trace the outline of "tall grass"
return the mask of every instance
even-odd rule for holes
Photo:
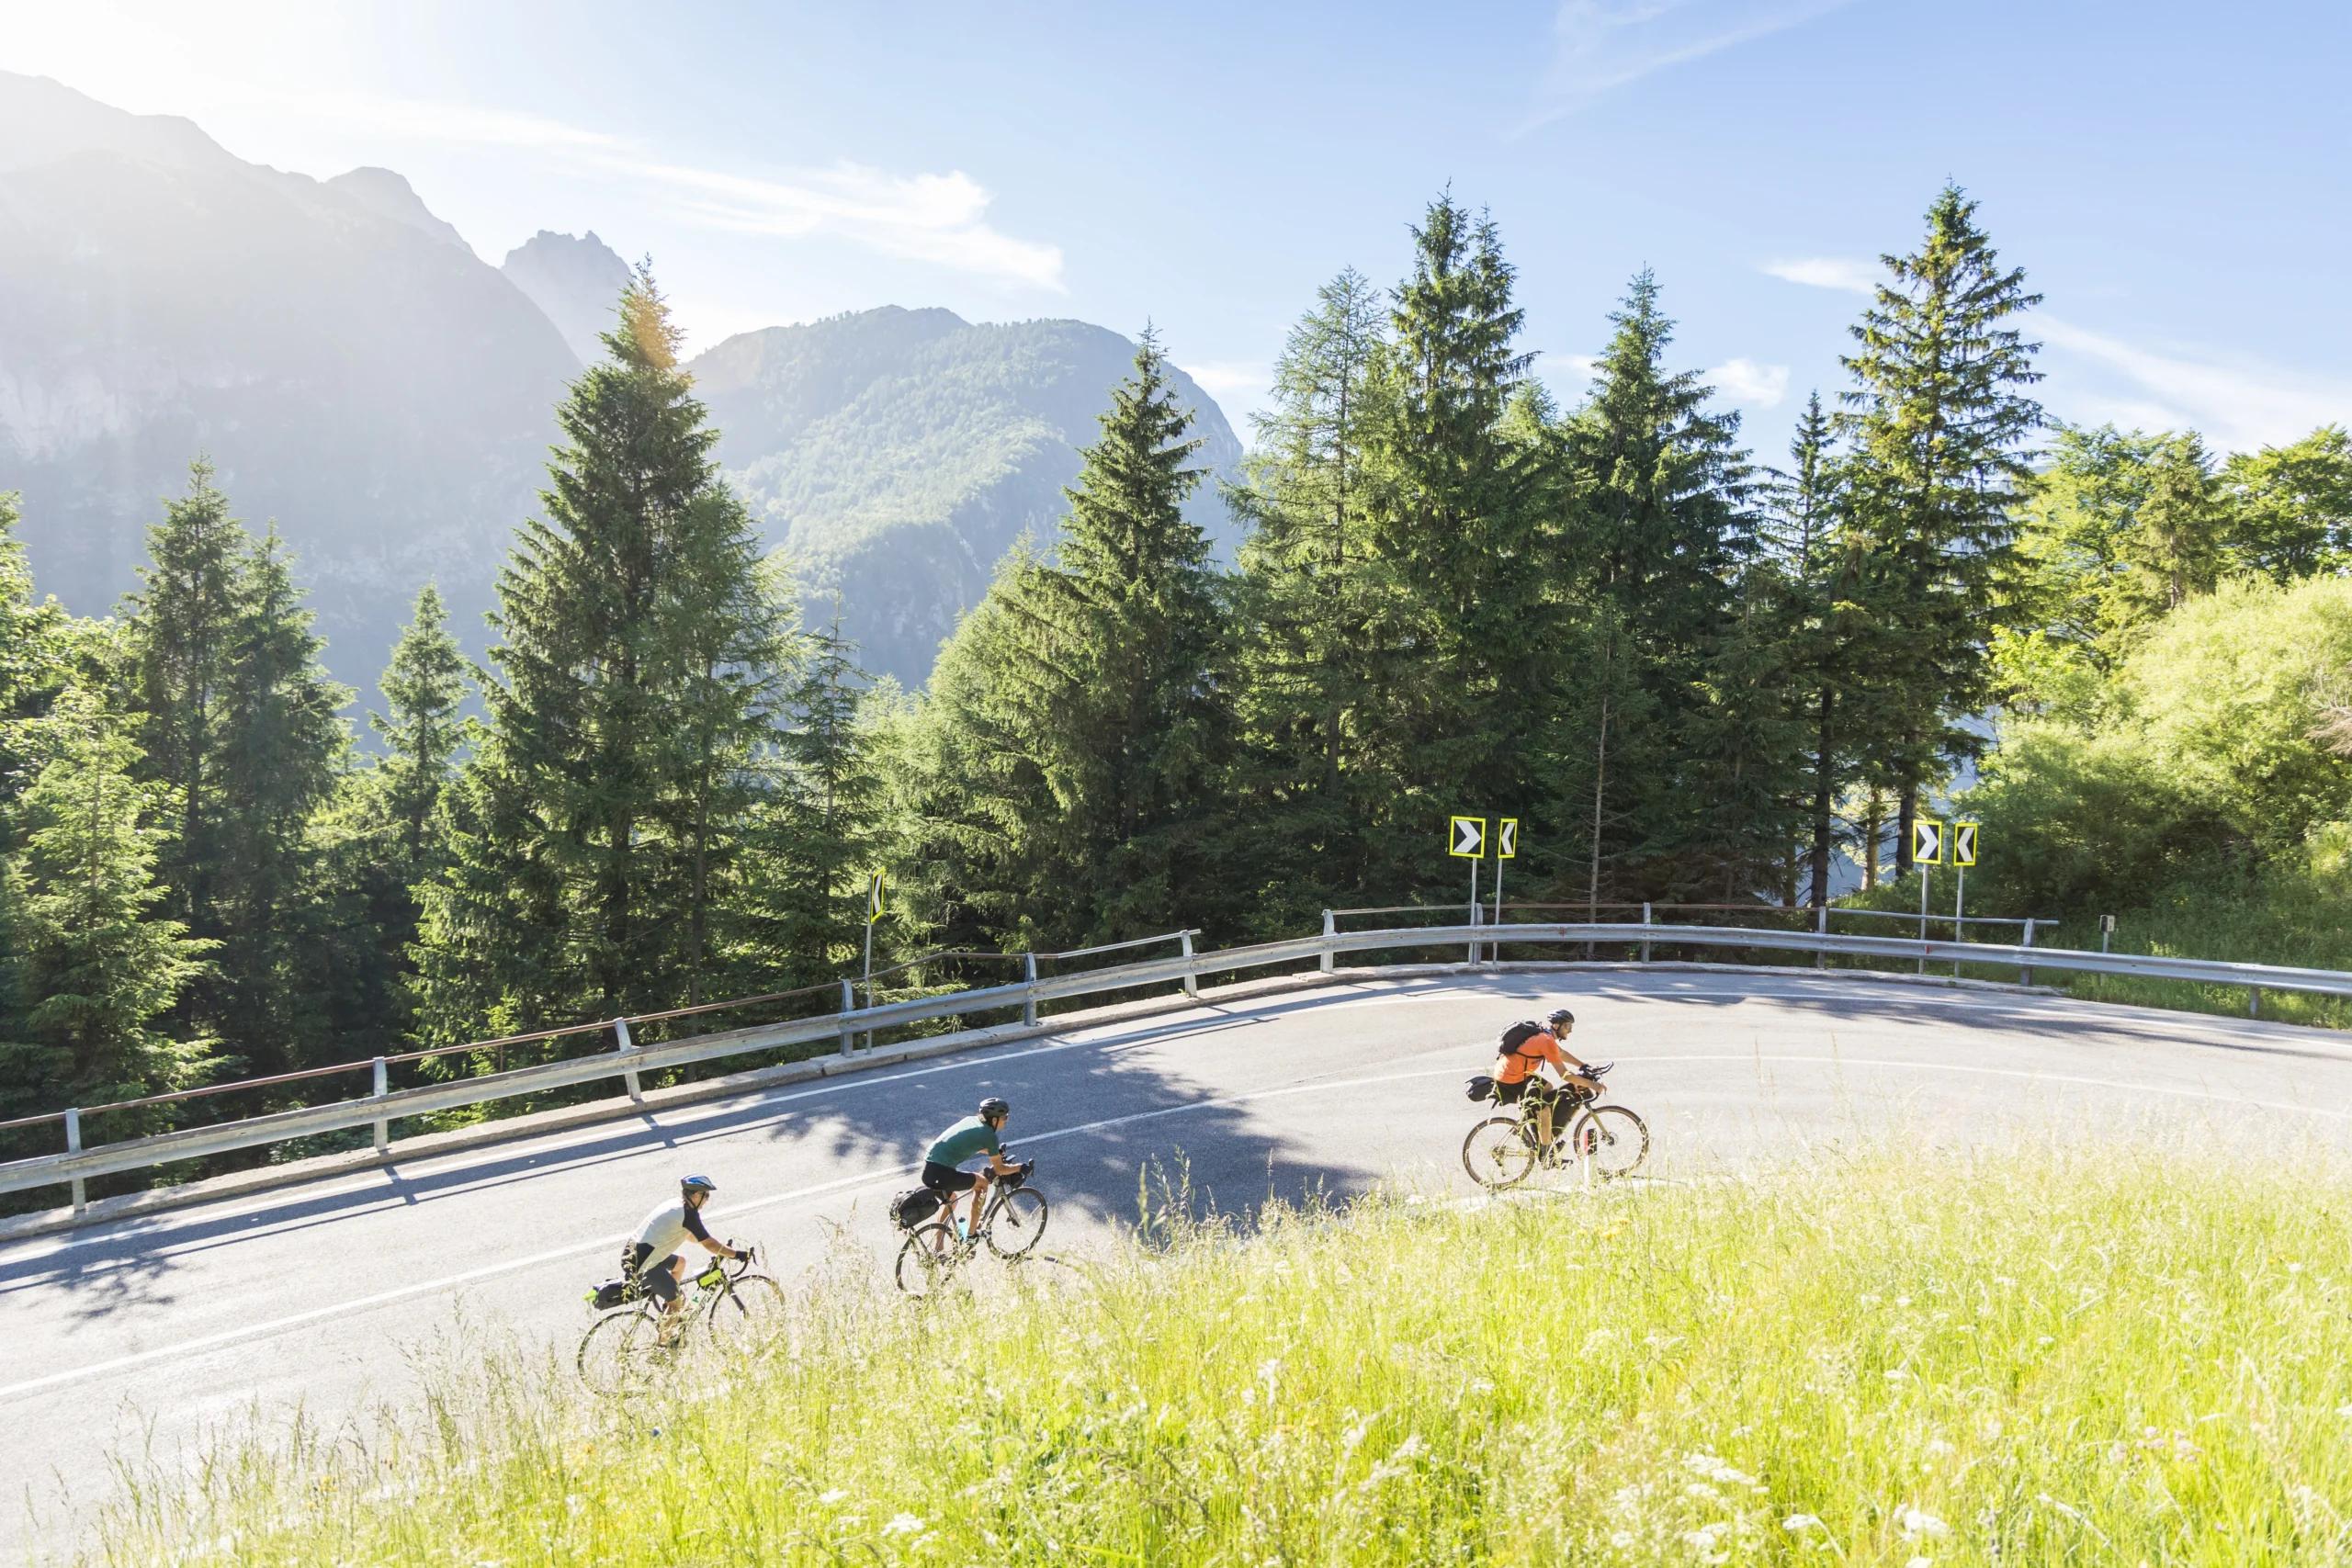
[[[119,1564],[1065,1563],[2324,1563],[2352,1559],[2352,1171],[2316,1152],[2259,1169],[2194,1163],[2177,1150],[2118,1146],[1973,1157],[1896,1150],[1781,1170],[1759,1180],[1464,1206],[1391,1200],[1266,1216],[1254,1233],[1171,1222],[1102,1262],[988,1272],[975,1295],[917,1307],[876,1290],[871,1261],[837,1258],[769,1348],[744,1364],[699,1363],[641,1413],[597,1407],[545,1359],[492,1352],[413,1408],[351,1431],[234,1444],[196,1478],[153,1481],[114,1512],[93,1560]]]

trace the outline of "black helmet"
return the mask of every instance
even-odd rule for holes
[[[1564,1007],[1555,1010],[1548,1015],[1547,1021],[1555,1032],[1564,1026],[1572,1028],[1575,1022],[1574,1013]]]
[[[1010,1115],[1010,1104],[1001,1097],[989,1096],[980,1101],[978,1111],[978,1116],[984,1120]]]

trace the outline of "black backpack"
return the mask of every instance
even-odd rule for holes
[[[899,1193],[891,1202],[888,1212],[892,1224],[903,1230],[912,1230],[936,1213],[940,1207],[940,1200],[929,1189],[920,1187]]]
[[[1546,1032],[1544,1026],[1533,1021],[1523,1020],[1509,1027],[1501,1035],[1499,1048],[1503,1054],[1517,1054],[1520,1046],[1529,1040]]]

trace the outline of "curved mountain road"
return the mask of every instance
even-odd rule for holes
[[[1200,1009],[674,1110],[0,1247],[1,1555],[53,1541],[115,1484],[106,1458],[126,1449],[174,1464],[199,1449],[209,1429],[254,1412],[275,1427],[297,1401],[325,1423],[413,1387],[413,1358],[458,1320],[568,1348],[587,1321],[580,1292],[612,1270],[621,1235],[689,1168],[714,1175],[713,1234],[760,1241],[788,1288],[850,1246],[886,1257],[896,1243],[883,1212],[931,1134],[989,1091],[1012,1100],[1008,1139],[1055,1201],[1051,1247],[1065,1253],[1109,1236],[1135,1213],[1140,1167],[1182,1156],[1194,1190],[1227,1211],[1317,1189],[1340,1197],[1387,1179],[1467,1195],[1458,1146],[1477,1109],[1459,1093],[1504,1025],[1557,998],[1577,1010],[1578,1054],[1619,1062],[1611,1089],[1653,1128],[1652,1176],[1687,1178],[1738,1168],[1825,1140],[1897,1135],[1950,1144],[2143,1128],[2174,1132],[2237,1156],[2307,1139],[2352,1145],[2352,1044],[2322,1031],[2096,1005],[2039,995],[1806,975],[1621,968],[1364,979],[1251,998],[1207,996]]]

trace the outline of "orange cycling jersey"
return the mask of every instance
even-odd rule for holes
[[[1521,1042],[1515,1049],[1502,1053],[1505,1065],[1497,1081],[1505,1085],[1516,1084],[1523,1080],[1542,1064],[1547,1062],[1565,1077],[1570,1070],[1563,1055],[1556,1037],[1549,1032],[1540,1032]]]

